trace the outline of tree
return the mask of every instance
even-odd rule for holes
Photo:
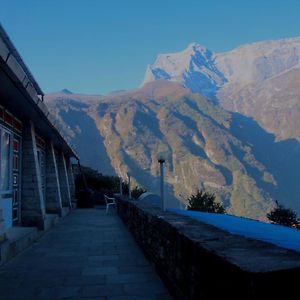
[[[276,200],[276,206],[271,212],[266,215],[269,220],[273,223],[290,227],[293,227],[297,226],[298,222],[296,212],[288,208],[286,208],[282,205],[280,205]]]
[[[115,193],[119,192],[119,178],[115,176],[106,176],[101,173],[98,172],[98,171],[86,166],[81,166],[81,173],[77,165],[74,165],[73,170],[74,170],[75,182],[76,188],[79,189],[85,188],[85,184],[87,184],[88,188],[89,188],[95,191],[111,191],[111,193]],[[85,181],[84,183],[84,179],[85,177]]]
[[[115,176],[105,176],[97,171],[91,168],[83,166],[82,165],[80,169],[77,165],[73,165],[74,172],[77,204],[77,206],[82,208],[87,207],[93,207],[96,203],[101,205],[105,204],[103,195],[113,196],[113,194],[119,192],[119,178]]]
[[[217,203],[215,200],[215,196],[213,193],[205,192],[198,190],[197,189],[197,193],[195,195],[191,195],[188,199],[188,205],[187,209],[190,210],[200,211],[207,212],[224,214],[226,212],[224,207],[223,207],[221,203]]]

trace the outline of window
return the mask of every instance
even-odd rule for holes
[[[7,191],[11,190],[11,135],[6,131],[1,129],[0,134],[0,191]]]
[[[5,205],[5,218],[8,223],[13,222],[13,224],[18,224],[20,221],[20,162],[21,140],[19,136],[10,131],[4,127],[0,126],[0,199],[5,201],[0,201],[1,206]],[[9,216],[10,212],[8,211],[11,210],[11,215]]]

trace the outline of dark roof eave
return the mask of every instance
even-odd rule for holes
[[[17,61],[21,66],[25,72],[31,82],[36,90],[37,94],[43,96],[44,96],[44,94],[40,87],[34,78],[32,74],[29,69],[24,62],[16,48],[14,46],[6,32],[0,22],[0,36],[4,41],[10,51],[14,56]]]
[[[47,125],[48,127],[54,134],[59,141],[62,146],[70,156],[74,157],[79,161],[79,156],[73,148],[67,141],[63,136],[56,126],[55,121],[53,123],[53,118],[49,119],[49,112],[47,108],[46,112],[37,104],[42,100],[38,97],[36,103],[33,99],[28,92],[25,86],[21,82],[18,88],[25,97],[29,102],[37,111],[37,112]],[[28,68],[22,59],[16,48],[14,46],[6,32],[0,22],[0,38],[2,39],[9,51],[22,68],[31,83],[36,91],[37,95],[44,96],[44,94]],[[13,71],[11,73],[7,73],[11,75],[10,76],[14,77],[14,82],[21,81],[17,77]]]

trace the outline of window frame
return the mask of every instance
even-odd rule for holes
[[[3,143],[3,138],[4,134],[2,133],[6,133],[8,134],[10,139],[9,154],[9,174],[8,180],[9,178],[9,184],[8,189],[4,190],[0,190],[0,199],[10,198],[12,197],[13,189],[13,177],[12,173],[13,163],[12,157],[13,159],[13,145],[12,140],[13,142],[13,137],[14,133],[7,129],[2,125],[0,127],[0,152],[1,154]],[[2,157],[0,154],[0,179],[2,174],[1,175],[2,170],[1,166],[2,162]]]

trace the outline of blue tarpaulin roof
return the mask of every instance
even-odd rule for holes
[[[283,248],[294,250],[300,252],[300,230],[283,226],[268,223],[230,215],[209,213],[194,211],[183,210],[175,209],[168,209],[168,211],[176,213],[182,215],[188,216],[192,218],[215,226],[228,232],[246,237],[271,243]]]

